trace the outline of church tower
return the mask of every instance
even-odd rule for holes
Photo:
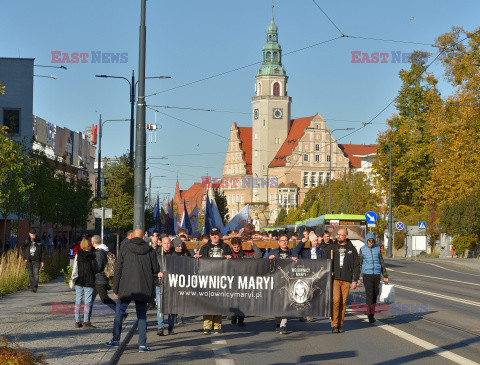
[[[278,40],[278,28],[274,21],[273,12],[271,22],[267,28],[266,42],[263,48],[263,61],[256,77],[255,90],[255,95],[252,99],[252,175],[253,179],[268,179],[268,167],[287,137],[290,127],[291,113],[290,109],[291,103],[291,98],[287,96],[287,84],[288,78],[285,70],[282,66],[282,50]],[[253,194],[252,201],[257,202],[268,202],[267,189],[266,183],[254,186],[252,190]]]

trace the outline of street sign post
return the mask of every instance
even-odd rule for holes
[[[425,230],[426,228],[426,222],[419,222],[418,224],[418,228],[422,230]]]
[[[102,206],[101,208],[95,208],[93,212],[94,217],[96,218],[100,218],[101,220],[101,242],[104,243],[104,219],[108,219],[112,218],[112,210],[111,208],[107,208],[107,209]]]
[[[366,220],[368,225],[369,224],[374,224],[377,220],[377,216],[375,212],[371,211],[370,211],[365,214]]]
[[[404,225],[403,222],[397,222],[396,225],[396,229],[400,231],[404,229]]]

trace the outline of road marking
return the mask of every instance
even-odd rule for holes
[[[456,280],[450,279],[442,278],[431,276],[421,274],[407,273],[409,272],[400,271],[389,268],[388,270],[394,272],[396,272],[409,275],[419,276],[422,278],[429,278],[447,281],[454,282],[471,285],[478,286],[480,286],[480,284],[478,283],[473,283]]]
[[[435,266],[442,269],[454,272],[463,274],[468,275],[479,277],[480,275],[476,274],[467,273],[451,269],[443,267],[439,265],[431,263],[420,261],[418,261],[418,262],[430,265]]]
[[[436,297],[444,299],[453,301],[457,303],[461,303],[474,306],[480,307],[480,303],[475,301],[472,301],[464,299],[448,296],[431,292],[421,290],[407,287],[398,284],[394,284],[396,288],[405,290],[415,292],[422,294]]]
[[[374,325],[393,334],[394,335],[434,353],[458,364],[465,365],[478,365],[478,363],[456,354],[441,347],[435,345],[424,340],[414,336],[408,333],[397,328],[377,320]],[[357,315],[357,317],[362,318],[366,322],[368,321],[363,316]]]
[[[225,339],[221,338],[212,338],[211,341],[213,348],[212,350],[215,356],[221,358],[215,358],[216,365],[234,365],[234,360],[230,359],[224,357],[227,356],[231,354],[228,348],[227,346],[226,348],[227,343]]]

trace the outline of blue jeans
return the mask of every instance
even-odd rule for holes
[[[146,346],[146,336],[147,324],[146,319],[147,307],[148,303],[140,301],[135,301],[136,311],[138,322],[138,328],[139,338],[138,342],[139,346]],[[123,323],[123,315],[125,314],[129,304],[131,300],[124,301],[120,299],[117,303],[116,308],[116,312],[114,321],[113,334],[113,341],[120,341],[121,332]]]
[[[84,322],[89,322],[89,314],[92,303],[93,292],[94,288],[90,287],[84,287],[75,285],[76,296],[75,305],[75,321],[80,323],[81,316],[81,312],[82,306],[83,308],[84,318]],[[82,299],[85,294],[84,307],[82,304]]]
[[[164,327],[164,323],[165,315],[167,318],[167,324],[169,328],[169,329],[173,329],[174,325],[175,318],[175,314],[164,314],[160,312],[161,302],[162,297],[161,292],[161,287],[157,286],[156,287],[156,293],[157,313],[157,317],[158,329],[163,329]]]

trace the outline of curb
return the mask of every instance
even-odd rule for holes
[[[117,363],[126,346],[132,337],[134,332],[137,328],[138,323],[138,319],[136,319],[128,323],[125,328],[122,332],[126,333],[118,348],[111,347],[105,353],[102,360],[97,364],[102,365],[113,365]]]

